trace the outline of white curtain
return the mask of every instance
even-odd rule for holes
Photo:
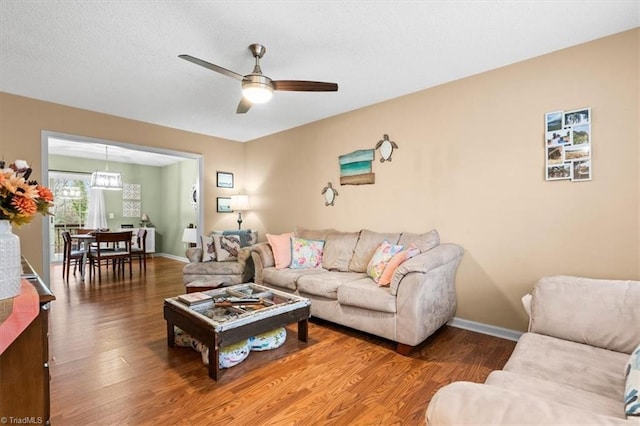
[[[104,198],[102,189],[91,188],[89,194],[88,200],[86,224],[85,223],[86,228],[95,229],[104,229],[108,228]]]

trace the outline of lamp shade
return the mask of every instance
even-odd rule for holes
[[[197,243],[197,228],[185,228],[183,232],[182,241],[186,243]]]
[[[109,172],[108,163],[108,146],[105,146],[105,171],[97,171],[93,172],[91,177],[90,186],[93,189],[116,190],[123,190],[122,178],[120,173],[116,172]]]
[[[231,209],[234,211],[244,211],[249,210],[249,199],[248,195],[236,195],[231,197]]]
[[[92,173],[90,184],[91,189],[92,188],[110,190],[122,190],[123,186],[122,181],[121,174],[117,172],[97,171]]]

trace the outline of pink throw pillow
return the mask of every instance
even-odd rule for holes
[[[393,245],[385,240],[377,248],[367,267],[367,274],[378,284],[380,277],[389,261],[398,253],[402,251],[403,246],[399,245]]]
[[[271,246],[275,262],[276,269],[288,268],[291,263],[291,238],[295,236],[295,233],[291,232],[278,235],[270,234],[266,234],[267,240]]]
[[[391,260],[387,264],[383,272],[378,281],[379,286],[389,286],[391,282],[393,275],[399,266],[405,261],[411,258],[420,253],[420,251],[415,244],[411,244],[407,249],[400,252],[393,256]]]

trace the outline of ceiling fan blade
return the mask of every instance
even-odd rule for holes
[[[243,97],[242,96],[241,100],[238,105],[236,112],[237,114],[241,114],[245,113],[251,108],[252,104],[252,103]]]
[[[177,56],[180,58],[211,70],[241,81],[245,77],[242,75],[222,67],[205,61],[186,54],[184,54]]]
[[[315,92],[334,91],[338,91],[338,85],[335,83],[311,81],[287,80],[281,80],[277,81],[273,81],[274,90],[287,91],[304,91]]]

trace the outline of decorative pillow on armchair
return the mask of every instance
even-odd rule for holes
[[[216,255],[218,261],[232,261],[237,260],[238,254],[241,247],[240,240],[239,236],[235,235],[214,235],[213,237]]]
[[[311,240],[292,237],[291,240],[291,262],[289,267],[292,269],[304,269],[317,268],[322,265],[322,260],[324,244],[324,241],[320,240]]]
[[[377,284],[385,268],[392,258],[403,249],[403,245],[393,245],[385,240],[379,245],[369,263],[367,269],[367,273]]]
[[[216,254],[215,249],[214,240],[213,236],[202,236],[202,247],[203,249],[202,262],[212,261],[216,261]]]
[[[626,381],[624,399],[626,417],[636,417],[640,418],[640,343],[632,353],[629,361],[626,365],[625,371]]]

